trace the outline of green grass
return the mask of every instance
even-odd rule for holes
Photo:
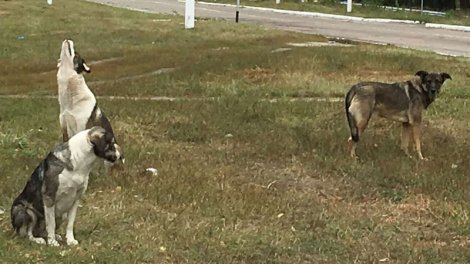
[[[407,10],[390,10],[372,5],[368,5],[360,6],[354,5],[351,13],[346,12],[346,6],[338,3],[325,3],[310,1],[302,2],[289,0],[285,1],[281,0],[281,4],[276,4],[274,0],[248,0],[246,1],[241,1],[241,5],[246,6],[255,6],[289,10],[313,12],[361,17],[370,18],[380,18],[406,20],[418,21],[421,23],[435,23],[459,25],[470,26],[470,14],[462,11],[448,11],[442,16],[438,16]],[[210,2],[232,4],[236,4],[236,1],[230,0],[206,0]]]
[[[206,96],[240,95],[269,97],[343,95],[346,88],[353,83],[366,78],[377,80],[392,81],[409,77],[415,72],[422,69],[435,69],[451,72],[455,80],[447,85],[452,96],[469,96],[468,89],[463,85],[469,68],[468,61],[386,46],[358,45],[354,47],[292,48],[291,51],[272,53],[275,49],[288,47],[287,42],[325,41],[323,37],[276,31],[225,22],[199,21],[196,31],[183,30],[180,17],[144,14],[105,7],[89,10],[91,4],[79,2],[72,5],[58,3],[51,7],[43,6],[28,7],[27,2],[8,2],[2,3],[6,14],[0,16],[0,23],[5,26],[1,33],[0,68],[0,94],[25,94],[48,95],[56,94],[55,67],[59,52],[57,47],[64,38],[73,38],[77,43],[77,48],[88,62],[114,58],[115,60],[95,65],[86,79],[98,95],[116,95],[141,96],[145,95],[201,97]],[[23,17],[15,10],[27,7],[35,11],[30,14],[32,23],[15,23]],[[147,75],[163,68],[175,68],[171,73],[157,75]],[[61,10],[73,9],[73,17]],[[93,17],[102,17],[100,23],[96,23]],[[135,79],[124,79],[130,76],[143,76]],[[16,36],[24,36],[23,40],[18,40]],[[63,20],[67,23],[57,23]]]
[[[55,1],[52,7],[30,0],[0,2],[0,94],[16,94],[32,96],[24,99],[0,98],[0,156],[1,162],[0,207],[7,211],[0,216],[0,263],[355,263],[468,263],[470,181],[466,173],[470,168],[468,157],[469,97],[469,60],[392,47],[360,44],[349,47],[293,48],[289,51],[272,53],[275,49],[286,47],[288,42],[326,41],[323,37],[269,30],[262,27],[207,20],[199,21],[195,30],[183,30],[181,17],[137,13],[78,1]],[[76,47],[88,62],[112,58],[117,59],[92,65],[92,74],[85,75],[90,87],[99,96],[175,96],[189,100],[166,101],[100,100],[100,105],[110,118],[126,156],[126,164],[109,175],[93,175],[77,217],[76,234],[81,246],[50,248],[14,238],[8,211],[33,169],[53,146],[60,142],[57,100],[40,96],[56,94],[55,66],[62,40],[69,37],[75,41]],[[358,148],[360,162],[353,162],[346,154],[347,129],[342,102],[288,101],[292,97],[343,96],[349,85],[361,80],[396,81],[406,79],[420,69],[449,72],[454,79],[445,84],[441,95],[427,112],[423,137],[423,154],[431,159],[423,162],[405,157],[399,148],[399,124],[375,119]],[[144,75],[163,68],[175,68],[172,72],[155,75]],[[158,168],[158,177],[144,171],[149,167]],[[279,98],[274,104],[266,99]]]

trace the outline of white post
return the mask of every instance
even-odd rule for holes
[[[193,0],[185,0],[185,29],[190,29],[194,28],[195,10],[195,1]]]
[[[50,5],[52,5],[53,0],[52,2],[52,0],[47,0],[47,3]]]
[[[280,0],[276,0],[276,4],[280,4],[282,2]]]
[[[347,0],[347,11],[348,13],[352,12],[352,0]]]

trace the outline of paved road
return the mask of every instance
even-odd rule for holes
[[[348,21],[326,18],[310,17],[288,14],[283,14],[260,10],[248,9],[241,9],[240,14],[240,21],[244,22],[262,24],[282,29],[314,34],[319,34],[331,37],[339,37],[353,40],[377,43],[383,43],[423,50],[428,50],[444,54],[470,57],[470,32],[457,31],[442,29],[428,28],[418,24],[386,23],[355,21]],[[184,14],[184,2],[176,0],[89,0],[89,1],[154,13],[175,13]],[[196,7],[196,17],[208,17],[234,20],[235,7],[220,6],[198,3]]]

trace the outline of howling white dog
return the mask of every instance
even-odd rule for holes
[[[114,132],[110,123],[107,118],[98,106],[94,95],[87,85],[82,72],[90,72],[90,68],[86,64],[84,60],[74,49],[74,44],[72,40],[64,40],[62,44],[57,75],[59,103],[60,105],[60,114],[59,118],[63,136],[64,143],[71,137],[81,131],[94,126],[100,126],[110,133],[114,136]],[[119,154],[117,160],[125,161],[120,149],[119,145],[116,144],[116,148]]]
[[[116,161],[119,154],[115,148],[114,136],[101,127],[93,127],[93,128],[79,132],[68,141],[57,146],[38,166],[34,171],[20,195],[14,200],[11,210],[11,222],[17,234],[22,237],[26,237],[37,243],[45,244],[47,238],[47,245],[58,246],[58,236],[55,232],[64,220],[67,220],[66,235],[66,245],[77,245],[78,241],[74,238],[74,223],[80,198],[87,188],[89,175],[94,163],[99,157],[112,163]]]

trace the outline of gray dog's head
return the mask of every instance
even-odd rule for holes
[[[95,126],[90,129],[88,133],[89,140],[93,146],[93,148],[95,155],[108,161],[114,163],[118,159],[120,155],[116,148],[115,140],[113,135],[101,127]]]
[[[428,96],[431,101],[433,101],[439,93],[442,85],[447,79],[452,79],[450,75],[447,73],[429,73],[425,71],[418,71],[415,75],[420,77],[422,86],[425,92],[427,92]]]

